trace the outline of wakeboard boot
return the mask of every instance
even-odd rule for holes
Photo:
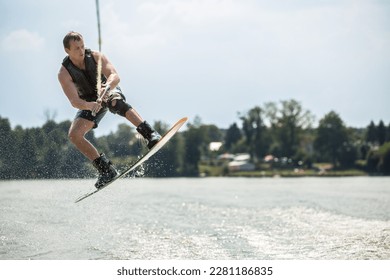
[[[135,129],[148,141],[147,146],[150,150],[154,145],[156,145],[159,140],[161,139],[161,135],[150,126],[150,124],[145,121],[144,121]]]
[[[94,167],[98,170],[99,173],[97,182],[95,183],[95,187],[98,189],[105,185],[107,183],[111,181],[116,178],[119,174],[118,172],[112,164],[112,162],[106,157],[104,153],[102,153],[99,158],[95,159],[92,163]]]

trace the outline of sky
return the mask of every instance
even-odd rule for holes
[[[187,115],[192,122],[197,115],[206,124],[214,124],[221,128],[227,128],[235,122],[240,123],[238,115],[264,103],[295,99],[315,116],[317,121],[332,110],[339,114],[347,126],[365,127],[372,121],[390,123],[390,0],[277,0],[100,0],[102,39],[102,50],[115,66],[121,78],[121,87],[129,103],[149,122],[160,121],[170,124]],[[57,74],[65,54],[61,41],[67,32],[73,30],[82,33],[87,47],[98,50],[97,18],[94,0],[34,0],[0,0],[0,73],[3,83],[0,102],[0,117],[9,119],[12,126],[41,127],[49,117],[58,122],[72,120],[76,112],[62,91],[57,78]],[[117,125],[126,121],[119,116],[108,114],[95,132],[97,136],[116,131]]]

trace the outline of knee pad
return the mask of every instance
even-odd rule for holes
[[[110,102],[108,107],[111,113],[117,114],[124,117],[127,111],[133,107],[122,99],[115,99]],[[112,103],[116,103],[115,104],[113,107]]]

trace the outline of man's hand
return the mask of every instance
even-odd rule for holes
[[[91,103],[91,107],[92,115],[95,116],[96,116],[96,115],[101,109],[102,108],[101,101],[100,102],[98,101],[94,102],[89,102]]]
[[[107,101],[109,97],[109,92],[111,88],[110,84],[103,84],[100,90],[99,95],[98,101],[104,102],[108,102]]]
[[[95,104],[92,108],[92,115],[95,116],[99,112],[102,107],[102,105],[101,107],[102,102],[107,102],[109,95],[110,88],[111,88],[109,84],[103,84],[101,89],[100,90],[98,98],[95,103],[94,101],[93,103]]]
[[[98,100],[97,98],[97,102],[107,102],[109,95],[110,97],[109,93],[111,89],[111,85],[109,84],[104,84],[100,90]]]

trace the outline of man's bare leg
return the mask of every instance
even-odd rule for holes
[[[130,121],[135,127],[138,127],[144,120],[142,118],[135,109],[132,108],[128,110],[125,115],[126,119]]]
[[[76,146],[79,151],[91,161],[92,161],[100,157],[99,153],[95,147],[85,138],[86,133],[90,131],[94,127],[94,122],[81,118],[76,118],[73,122],[69,130],[69,134],[68,135],[71,142]]]

